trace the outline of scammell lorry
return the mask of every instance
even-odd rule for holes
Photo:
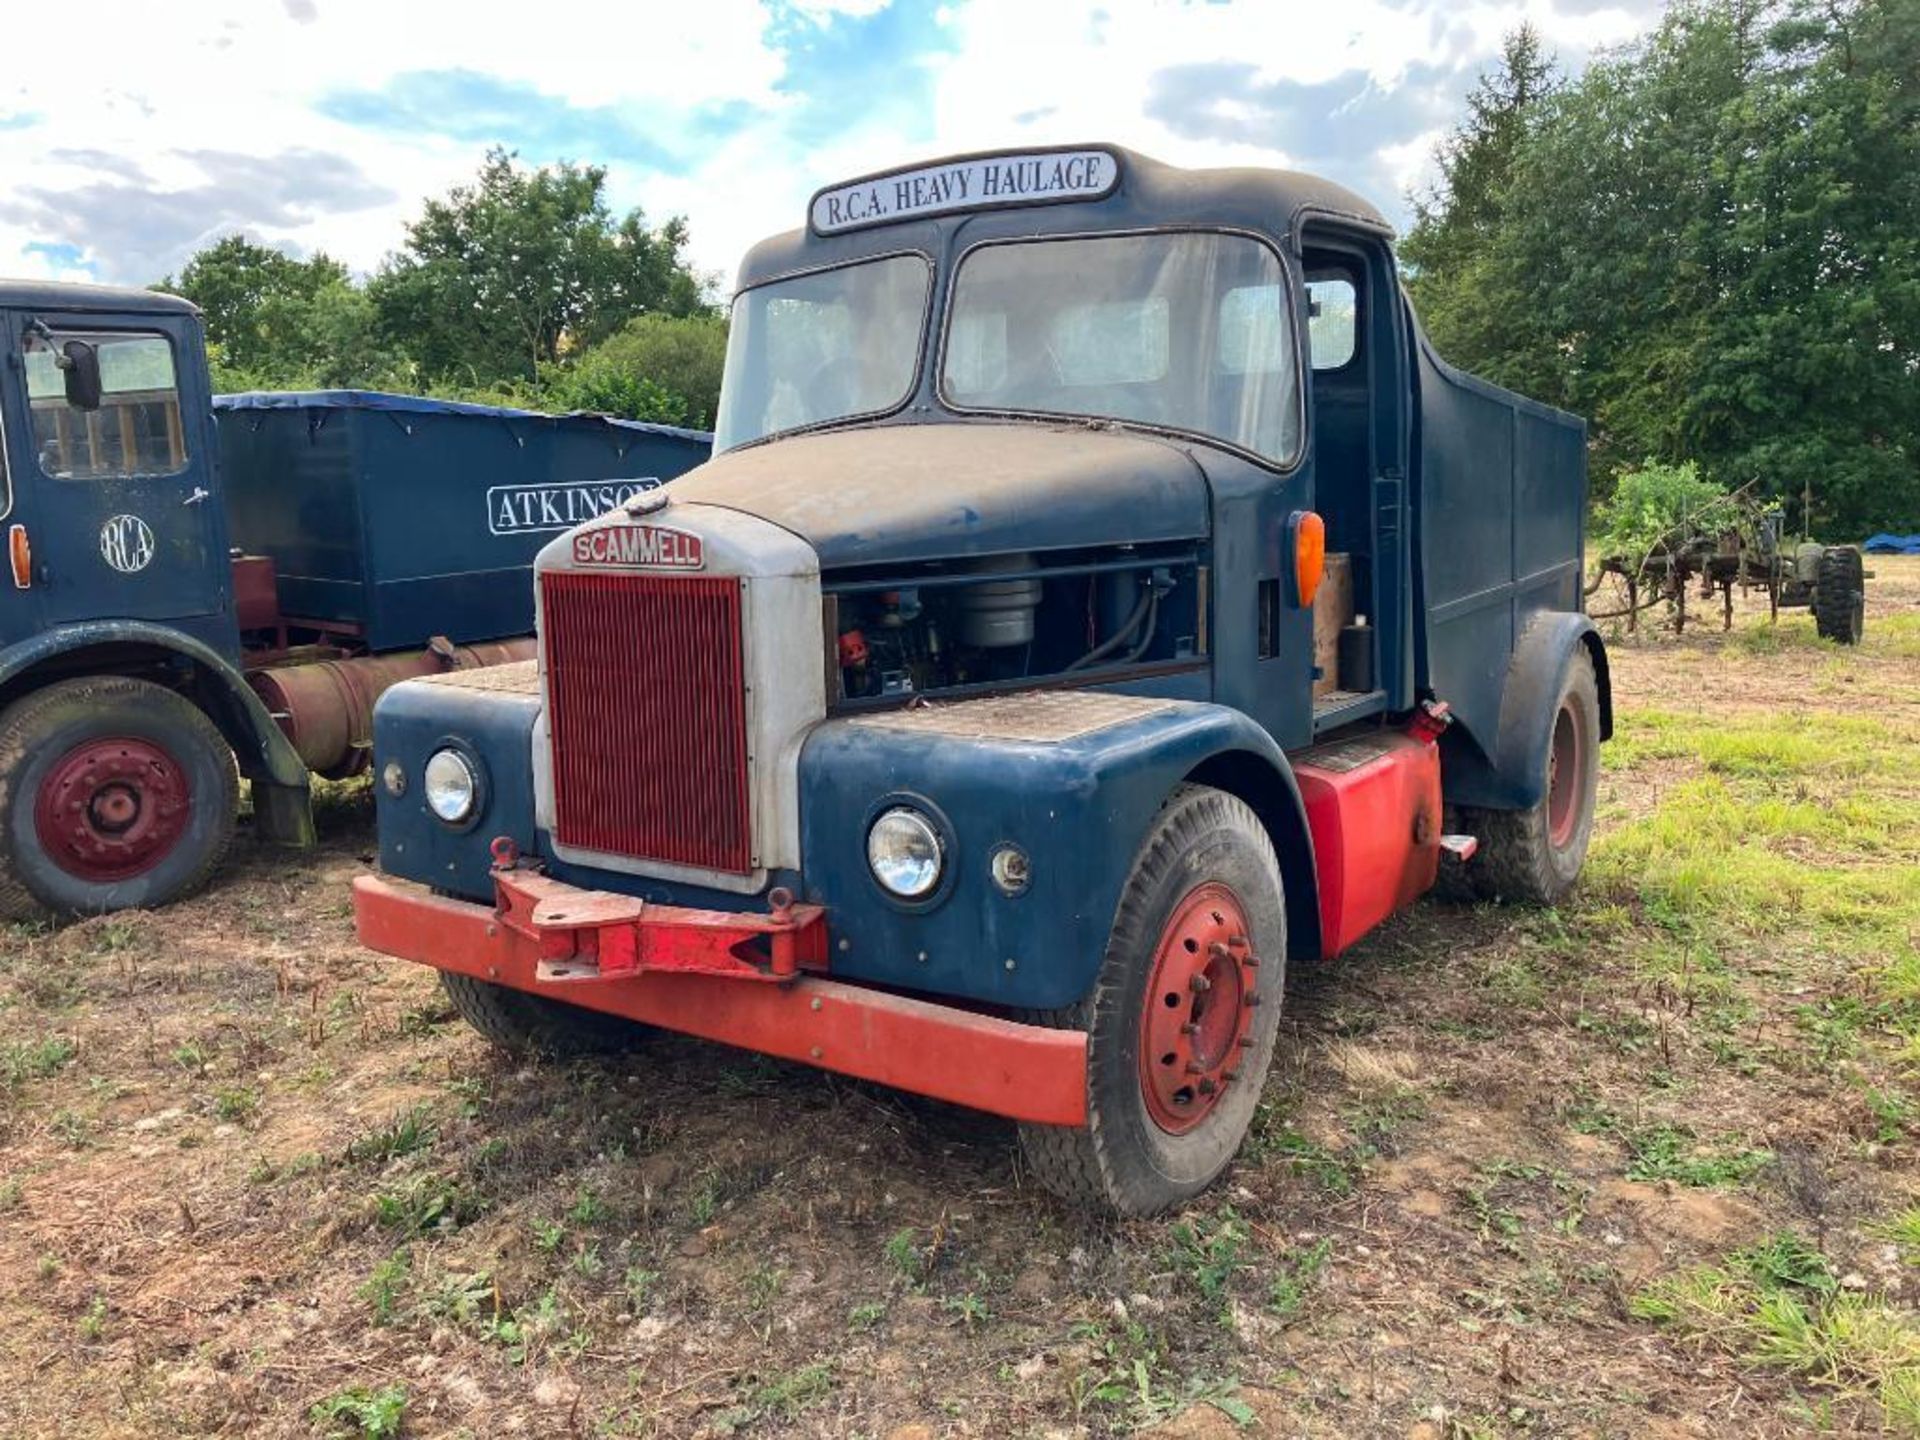
[[[537,659],[394,686],[373,726],[380,868],[355,882],[358,932],[369,947],[437,967],[463,1016],[500,1045],[548,1052],[624,1043],[652,1027],[697,1035],[1011,1117],[1032,1174],[1070,1200],[1138,1215],[1165,1210],[1207,1186],[1241,1145],[1274,1055],[1287,968],[1335,958],[1438,882],[1489,898],[1552,903],[1576,882],[1593,822],[1598,749],[1611,727],[1606,650],[1582,611],[1583,422],[1456,371],[1432,351],[1398,281],[1387,221],[1358,195],[1308,175],[1257,169],[1179,169],[1113,146],[954,157],[833,185],[813,197],[805,226],[754,247],[740,269],[713,460],[552,541],[536,558]]]
[[[530,654],[532,554],[552,536],[707,458],[710,438],[698,432],[353,391],[211,396],[200,317],[186,300],[135,289],[0,281],[0,530],[5,531],[7,575],[0,579],[0,919],[161,906],[199,886],[218,866],[236,826],[237,770],[249,780],[256,829],[269,841],[310,843],[309,772],[346,777],[366,767],[374,700],[402,677],[485,665]]]

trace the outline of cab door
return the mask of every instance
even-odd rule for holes
[[[40,619],[44,625],[112,618],[189,622],[221,614],[229,607],[224,518],[214,492],[214,456],[208,452],[210,403],[193,328],[162,316],[54,313],[10,315],[7,440],[14,509],[11,521],[27,526]],[[60,360],[75,342],[92,347],[99,361],[100,404],[88,410],[70,402]]]

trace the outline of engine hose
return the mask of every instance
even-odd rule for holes
[[[1140,660],[1155,639],[1157,629],[1158,591],[1150,591],[1150,604],[1140,640],[1125,657],[1122,663],[1131,664]]]
[[[1091,665],[1103,659],[1129,641],[1145,616],[1154,597],[1151,585],[1143,593],[1130,614],[1115,634],[1069,665],[1067,671],[1075,671]]]

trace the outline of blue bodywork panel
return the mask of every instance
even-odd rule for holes
[[[1122,888],[1153,817],[1184,778],[1212,757],[1237,750],[1264,757],[1290,785],[1290,772],[1266,736],[1242,713],[1209,703],[1167,702],[1135,719],[1055,742],[937,733],[852,720],[830,721],[813,730],[802,753],[800,776],[805,897],[828,906],[834,938],[832,969],[837,976],[1024,1008],[1052,1009],[1075,1002],[1086,992],[1101,961]],[[930,905],[906,905],[889,899],[871,878],[864,851],[867,828],[880,811],[904,801],[935,817],[947,832],[948,876]],[[989,857],[1003,844],[1017,845],[1031,860],[1031,882],[1023,894],[1007,896],[992,883]]]
[[[553,416],[518,410],[355,391],[226,395],[215,399],[233,544],[274,560],[282,615],[356,628],[375,651],[419,647],[438,634],[462,643],[526,634],[532,630],[531,559],[540,546],[572,525],[612,508],[643,486],[679,475],[707,458],[712,439],[703,432],[581,415]]]

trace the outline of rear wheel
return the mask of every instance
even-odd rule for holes
[[[1542,799],[1524,810],[1472,810],[1462,807],[1458,824],[1480,838],[1479,850],[1465,872],[1479,898],[1539,904],[1555,904],[1572,888],[1582,868],[1592,833],[1598,776],[1599,718],[1598,689],[1590,656],[1583,646],[1574,656],[1558,698],[1547,752]]]
[[[212,722],[187,699],[161,686],[128,677],[106,676],[63,681],[24,697],[0,715],[0,915],[23,919],[41,914],[78,915],[164,905],[201,887],[221,863],[234,831],[238,786],[232,754]]]
[[[1822,638],[1846,645],[1858,644],[1862,638],[1864,626],[1864,562],[1860,551],[1852,546],[1828,547],[1818,561],[1813,608],[1817,633]]]
[[[648,1033],[646,1027],[621,1018],[450,971],[442,971],[443,987],[458,1013],[485,1038],[507,1052],[562,1060],[618,1052],[631,1048]]]
[[[1224,1170],[1244,1140],[1272,1059],[1280,1020],[1286,946],[1284,898],[1277,860],[1265,829],[1244,802],[1217,790],[1185,785],[1170,798],[1135,858],[1093,992],[1078,1005],[1034,1018],[1088,1032],[1088,1127],[1082,1130],[1024,1124],[1020,1138],[1028,1163],[1041,1182],[1068,1200],[1132,1215],[1153,1215],[1200,1192]]]

